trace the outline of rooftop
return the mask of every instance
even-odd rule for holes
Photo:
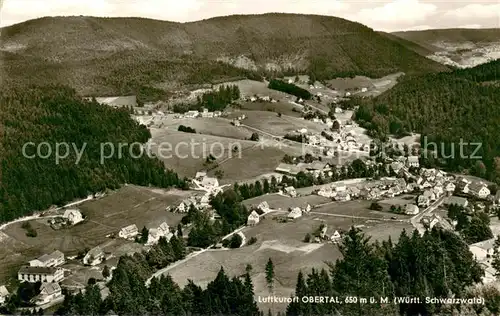
[[[19,271],[20,274],[54,274],[57,270],[57,268],[53,267],[39,267],[23,266]]]

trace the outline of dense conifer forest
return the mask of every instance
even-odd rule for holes
[[[175,186],[185,188],[188,184],[173,171],[165,170],[163,164],[158,160],[147,155],[145,151],[141,155],[141,147],[151,136],[147,128],[132,120],[127,110],[110,108],[91,101],[84,101],[73,89],[62,86],[44,86],[0,91],[0,158],[2,162],[0,184],[0,222],[10,220],[43,209],[79,198],[85,197],[89,194],[107,189],[114,189],[125,183],[163,187]],[[68,157],[55,161],[55,151],[58,143],[67,145],[59,145],[60,155]],[[127,143],[120,156],[117,143]],[[47,143],[41,146],[37,155],[37,147],[42,143]],[[111,147],[116,149],[112,156]],[[101,162],[101,157],[109,157]],[[27,156],[23,156],[23,147]]]
[[[500,90],[498,86],[500,71],[500,59],[471,69],[457,70],[451,73],[430,74],[421,76],[409,76],[405,78],[391,90],[373,99],[354,99],[349,102],[349,106],[360,106],[355,115],[356,120],[363,126],[367,128],[372,136],[383,138],[390,134],[402,137],[410,132],[422,133],[421,145],[428,150],[437,150],[437,155],[426,155],[425,163],[428,167],[437,165],[458,171],[469,169],[474,174],[487,177],[494,181],[500,181],[500,130],[498,126],[500,119]],[[460,155],[460,140],[469,145],[463,146],[463,156]],[[476,153],[477,146],[471,143],[482,143]],[[433,142],[437,144],[438,148],[428,145]],[[473,159],[472,155],[482,157],[481,159]]]

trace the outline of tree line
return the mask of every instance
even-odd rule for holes
[[[285,82],[285,81],[277,79],[271,79],[268,85],[268,88],[290,94],[302,99],[307,100],[311,99],[312,95],[311,94],[308,90],[303,89],[299,87],[294,84]]]

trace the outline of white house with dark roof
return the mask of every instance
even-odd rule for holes
[[[287,217],[291,219],[295,219],[301,217],[302,215],[302,210],[298,207],[296,207],[292,209],[287,216]]]
[[[410,215],[415,215],[419,213],[419,207],[413,204],[407,204],[405,207],[405,214]]]
[[[84,256],[83,260],[83,264],[92,266],[100,264],[104,259],[105,258],[105,254],[101,247],[97,246],[92,249]]]
[[[36,283],[37,282],[57,282],[61,281],[64,277],[64,272],[62,268],[54,267],[38,267],[26,266],[21,268],[18,272],[18,280],[24,282]]]
[[[269,212],[270,208],[270,207],[267,201],[264,201],[262,202],[256,207],[260,210],[265,213]]]
[[[428,207],[430,204],[430,200],[428,196],[423,195],[419,195],[417,199],[417,203],[419,207]]]
[[[67,219],[72,225],[74,225],[84,220],[82,213],[77,209],[67,209],[64,214],[63,217]]]
[[[45,254],[36,259],[29,261],[29,265],[33,267],[55,267],[64,264],[65,260],[64,254],[61,251],[57,250],[49,254]]]
[[[471,183],[469,186],[469,194],[481,199],[485,199],[490,193],[490,191],[487,186],[486,184],[479,182],[474,182],[476,183]]]
[[[258,213],[254,210],[254,212],[253,210],[249,216],[248,215],[247,221],[247,225],[249,226],[253,226],[258,224],[260,220],[260,217]]]
[[[133,238],[139,234],[139,231],[136,225],[134,224],[132,224],[121,229],[118,234],[120,238],[128,239],[132,239]]]
[[[61,288],[59,284],[54,282],[48,283],[50,282],[43,282],[40,287],[40,291],[39,295],[34,298],[36,305],[43,305],[48,303],[62,296],[62,292]]]
[[[157,243],[161,237],[164,237],[169,241],[173,235],[170,231],[170,229],[167,223],[165,222],[164,222],[160,224],[158,228],[153,228],[148,230],[148,238],[146,244],[147,245],[153,245]]]
[[[285,193],[290,196],[292,197],[296,197],[297,195],[295,188],[292,186],[290,186],[285,188]]]
[[[406,162],[408,168],[411,167],[419,167],[419,157],[417,156],[408,156]]]

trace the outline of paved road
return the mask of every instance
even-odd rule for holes
[[[159,277],[165,273],[179,265],[184,263],[193,258],[203,253],[208,251],[212,247],[215,245],[210,245],[210,246],[206,248],[196,252],[191,253],[188,255],[183,259],[175,262],[161,269],[154,273],[151,277],[146,280],[146,286],[149,286],[150,283],[152,278],[156,278]],[[225,239],[232,236],[233,234],[238,233],[243,230],[246,226],[243,226],[239,228],[228,234],[221,239]]]
[[[7,227],[13,224],[21,222],[29,221],[42,217],[42,213],[38,213],[33,215],[24,217],[5,223],[0,226],[0,231],[4,230]],[[77,205],[89,200],[93,199],[93,197],[88,196],[90,197],[70,203],[58,208],[52,209],[49,211],[56,211],[65,208]],[[46,216],[43,216],[43,218],[51,218],[58,217],[61,215],[50,215]]]
[[[447,196],[443,196],[437,200],[432,204],[424,210],[410,219],[410,221],[414,227],[418,230],[421,235],[423,235],[426,230],[422,223],[421,224],[421,219],[425,216],[429,215],[437,208],[443,203]]]

